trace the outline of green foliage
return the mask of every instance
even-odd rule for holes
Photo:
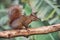
[[[25,9],[24,7],[25,13],[25,15],[28,16],[32,13],[32,10],[30,6],[31,5],[25,4]]]
[[[56,2],[55,2],[51,0],[30,0],[30,6],[27,2],[29,0],[23,0],[26,1],[26,3],[22,6],[24,6],[25,14],[27,16],[28,16],[32,13],[32,9],[35,9],[33,10],[37,11],[37,15],[36,16],[40,19],[42,20],[40,20],[34,21],[29,24],[29,27],[33,28],[37,28],[38,27],[50,25],[60,23],[60,10],[57,6]],[[60,40],[60,32],[54,32],[52,33],[45,34],[35,35],[29,36],[29,38],[28,39],[24,37],[17,37],[8,39],[0,38],[0,40]],[[8,19],[7,13],[3,11],[4,12],[0,12],[0,31],[7,30],[11,29],[10,28],[8,24],[7,25]],[[3,9],[4,11],[5,7],[3,3],[1,4],[0,2],[0,9],[1,11]],[[12,1],[8,2],[8,0],[7,0],[5,5],[9,3],[10,4],[11,2]]]

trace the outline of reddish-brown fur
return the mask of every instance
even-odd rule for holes
[[[31,14],[30,16],[22,15],[21,10],[20,8],[19,10],[19,6],[13,6],[11,7],[9,12],[10,12],[8,15],[10,20],[9,25],[14,29],[23,29],[23,28],[27,29],[28,28],[28,24],[32,22],[33,21],[37,20],[38,19],[35,15]]]

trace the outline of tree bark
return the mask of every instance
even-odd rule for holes
[[[39,34],[45,34],[57,31],[60,31],[60,24],[54,24],[56,25],[44,26],[37,28],[28,28],[26,31],[25,29],[19,30],[13,30],[1,31],[0,33],[0,37],[7,38],[15,37],[20,36],[26,36]]]

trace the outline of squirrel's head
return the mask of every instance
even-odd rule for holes
[[[37,16],[33,14],[32,14],[29,16],[32,21],[38,20],[40,18],[37,18]]]

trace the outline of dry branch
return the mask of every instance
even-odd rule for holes
[[[2,31],[0,33],[0,37],[8,38],[18,36],[25,36],[38,34],[44,34],[57,31],[60,31],[60,24],[54,24],[56,25],[46,26],[45,26],[37,28],[28,28],[28,30],[23,29],[21,30],[14,30]]]

